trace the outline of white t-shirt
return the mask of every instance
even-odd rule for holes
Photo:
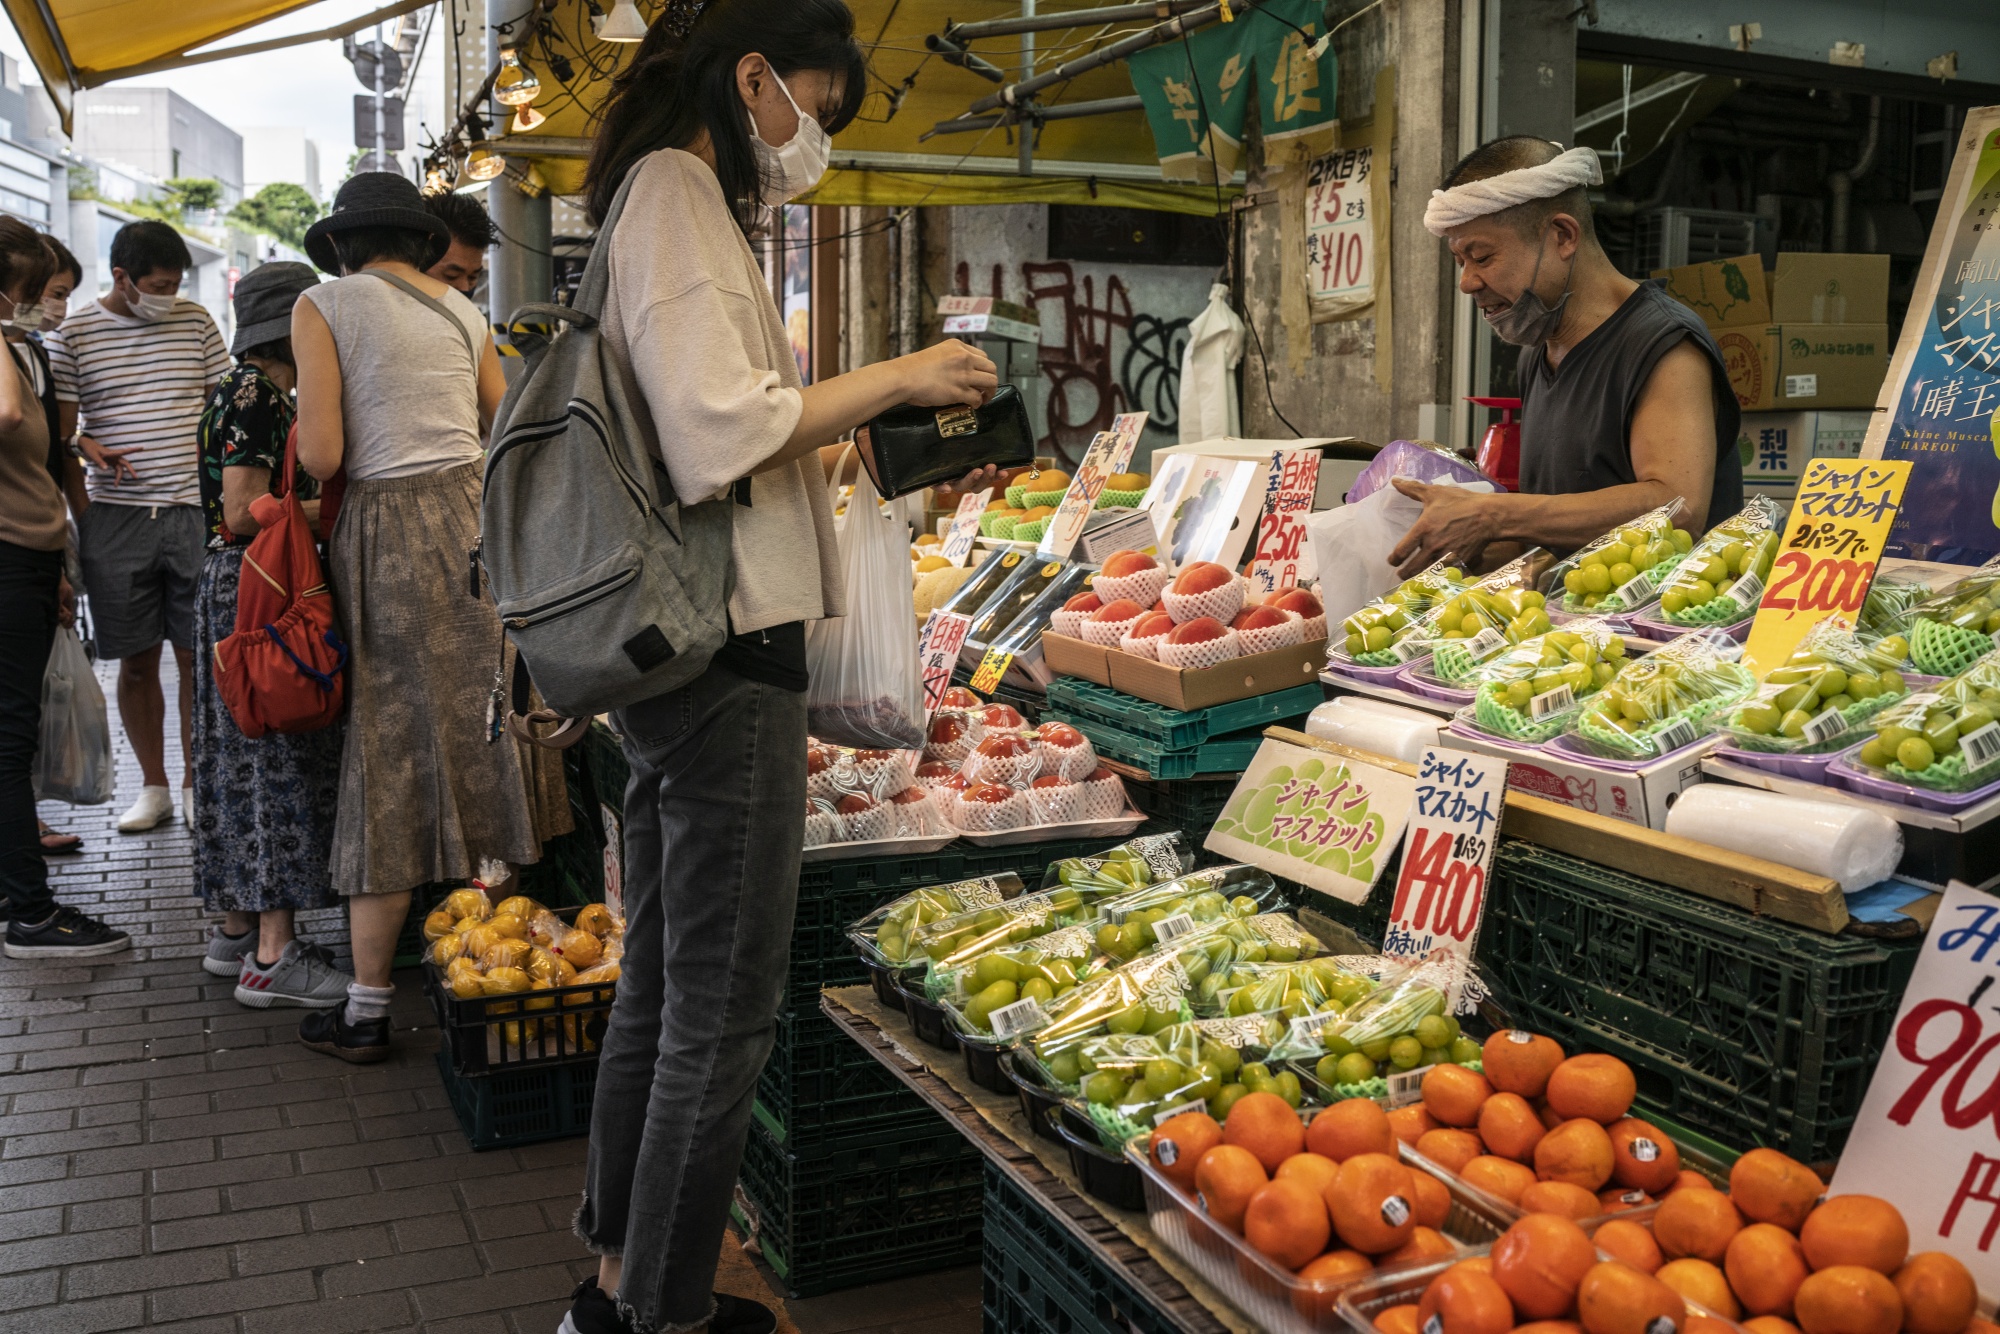
[[[89,303],[44,337],[58,400],[79,404],[79,429],[107,448],[144,446],[126,457],[139,476],[118,481],[118,474],[86,465],[87,490],[92,502],[131,505],[200,505],[198,426],[210,388],[230,369],[231,361],[218,328],[204,307],[182,297],[168,316],[155,322],[117,315],[98,302]]]

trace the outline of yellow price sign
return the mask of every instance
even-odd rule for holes
[[[1011,652],[990,647],[983,656],[978,668],[969,682],[969,688],[978,694],[990,696],[999,686],[1015,655]]]
[[[1821,458],[1809,462],[1745,648],[1744,662],[1760,678],[1787,660],[1811,626],[1836,616],[1851,624],[1857,621],[1887,538],[1899,512],[1911,462]]]

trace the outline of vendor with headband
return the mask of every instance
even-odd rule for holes
[[[1473,566],[1531,544],[1566,553],[1640,513],[1680,498],[1685,506],[1675,523],[1695,533],[1741,509],[1743,480],[1736,446],[1739,412],[1717,344],[1698,317],[1657,285],[1619,274],[1596,239],[1586,188],[1602,182],[1596,152],[1520,135],[1487,143],[1459,162],[1429,202],[1425,228],[1447,242],[1460,271],[1460,284],[1500,339],[1521,346],[1521,493],[1491,495],[1398,479],[1397,489],[1424,503],[1424,512],[1389,558],[1407,576],[1446,556]]]

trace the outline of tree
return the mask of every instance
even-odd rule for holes
[[[165,202],[182,213],[210,211],[220,206],[222,189],[219,181],[207,178],[174,178],[166,181],[167,198]]]
[[[302,247],[305,231],[322,216],[323,208],[302,186],[287,182],[276,182],[265,186],[254,196],[239,203],[229,214],[230,219],[252,230],[274,236],[293,247]]]

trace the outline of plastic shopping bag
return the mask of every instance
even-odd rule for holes
[[[864,469],[858,474],[837,539],[845,577],[847,616],[811,623],[807,629],[808,731],[822,741],[864,749],[919,749],[924,743],[924,712],[911,581],[909,576],[907,525],[882,507]]]
[[[1362,607],[1399,586],[1403,579],[1387,557],[1423,513],[1423,504],[1386,485],[1363,498],[1307,517],[1306,529],[1316,568],[1320,573],[1319,592],[1329,623],[1347,618]],[[1447,474],[1421,480],[1440,485],[1462,485],[1480,493],[1494,490],[1489,482],[1464,480]]]
[[[59,626],[43,680],[39,745],[34,772],[34,786],[38,798],[84,805],[103,804],[112,797],[114,778],[106,700],[75,629]]]

